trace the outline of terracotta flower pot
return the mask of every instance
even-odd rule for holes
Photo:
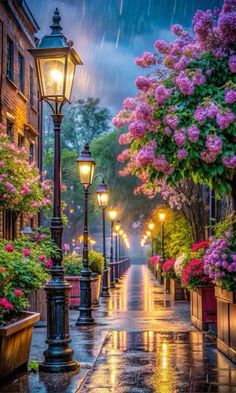
[[[99,300],[101,288],[101,275],[95,274],[97,273],[92,273],[91,289],[91,293],[92,305],[94,306],[98,306],[99,304]]]
[[[78,276],[66,276],[65,278],[68,283],[69,283],[71,287],[69,301],[69,307],[72,308],[78,309],[78,308],[80,305],[80,277]]]
[[[182,288],[180,280],[171,278],[170,281],[170,295],[173,300],[178,301],[182,300],[186,300],[186,295],[184,289],[185,288]]]
[[[216,325],[217,308],[215,295],[215,291],[214,286],[205,286],[203,287],[198,287],[191,291],[190,290],[191,312],[191,321],[194,326],[201,330],[208,330],[210,324]]]
[[[16,371],[22,369],[26,369],[29,357],[33,329],[35,322],[40,319],[40,314],[36,313],[28,312],[22,312],[22,319],[7,326],[0,327],[0,381],[2,382],[13,373],[15,376]]]
[[[216,285],[215,290],[215,294],[217,302],[217,348],[222,352],[232,361],[236,364],[236,290],[230,292],[222,289]]]

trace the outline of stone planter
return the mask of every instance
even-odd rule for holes
[[[40,321],[47,321],[47,311],[46,294],[45,290],[42,288],[41,289],[35,290],[31,297],[29,298],[29,302],[30,306],[29,311],[34,312],[40,313]]]
[[[172,299],[173,300],[178,301],[182,300],[186,300],[186,295],[184,290],[181,286],[180,280],[171,278],[170,281],[170,295]]]
[[[95,274],[97,273],[92,273],[91,290],[91,295],[92,305],[94,306],[98,306],[99,304],[99,300],[101,289],[101,275]]]
[[[32,335],[34,323],[40,319],[40,315],[38,313],[26,312],[22,312],[22,319],[7,326],[0,327],[0,381],[3,382],[6,378],[11,376],[11,374],[15,374],[17,370],[24,369],[26,370],[29,357],[31,342]]]
[[[215,288],[215,294],[217,302],[217,348],[222,352],[232,361],[236,364],[236,290],[229,292],[227,290],[223,290],[217,286]]]
[[[209,325],[211,324],[216,325],[217,308],[215,294],[215,290],[213,286],[205,286],[203,287],[198,287],[191,291],[190,292],[191,317],[192,324],[200,330],[209,330]]]
[[[65,278],[68,283],[69,283],[71,287],[69,301],[69,308],[74,309],[78,309],[80,305],[80,276],[66,276]]]

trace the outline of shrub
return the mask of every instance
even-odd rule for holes
[[[104,265],[104,258],[102,254],[96,251],[89,251],[89,266],[92,272],[93,273],[102,274]]]
[[[81,255],[77,255],[72,254],[64,256],[63,263],[63,265],[65,268],[66,275],[71,276],[79,276],[82,269],[82,257]]]
[[[163,271],[162,275],[167,278],[176,278],[175,269],[174,271],[174,266],[176,259],[168,259],[167,261],[166,259],[162,266],[162,271]]]

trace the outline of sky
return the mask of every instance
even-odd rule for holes
[[[170,31],[171,24],[180,23],[191,32],[191,21],[196,9],[205,9],[217,7],[221,7],[223,0],[26,0],[41,29],[37,34],[39,38],[51,31],[49,27],[54,10],[58,7],[62,18],[61,23],[65,36],[74,42],[74,46],[85,65],[77,67],[76,75],[72,95],[73,99],[92,97],[100,98],[102,105],[108,107],[113,116],[121,109],[123,100],[128,96],[133,96],[137,93],[134,81],[138,75],[146,74],[148,70],[142,70],[134,64],[134,58],[141,55],[145,51],[154,51],[153,43],[158,39],[172,40],[174,36]]]

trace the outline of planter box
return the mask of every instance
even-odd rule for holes
[[[186,297],[184,289],[181,286],[181,284],[179,280],[177,279],[172,279],[171,277],[170,282],[170,295],[173,301],[174,300],[178,301],[181,300],[186,300]]]
[[[29,302],[30,306],[29,311],[34,312],[40,313],[40,321],[47,321],[47,310],[46,293],[44,289],[42,287],[41,289],[35,290],[31,297],[29,298]]]
[[[22,312],[23,319],[4,327],[0,327],[0,381],[2,382],[13,373],[15,373],[17,369],[27,369],[27,365],[29,357],[31,342],[32,335],[34,323],[40,319],[40,315],[38,313],[26,312]]]
[[[65,278],[68,283],[69,283],[71,287],[69,299],[69,308],[76,309],[78,309],[80,305],[80,277],[78,276],[66,276]]]
[[[209,330],[209,324],[213,324],[216,325],[217,308],[215,294],[215,290],[213,286],[207,286],[203,287],[199,287],[194,290],[190,291],[191,316],[191,320],[192,324],[200,330]]]
[[[217,301],[217,348],[222,352],[232,361],[236,364],[236,290],[231,292],[223,290],[219,287],[215,287],[215,294]]]
[[[96,274],[92,274],[91,289],[91,295],[92,305],[94,306],[98,306],[99,304],[99,300],[101,289],[101,275]]]
[[[170,279],[165,277],[164,278],[164,293],[170,293]]]

